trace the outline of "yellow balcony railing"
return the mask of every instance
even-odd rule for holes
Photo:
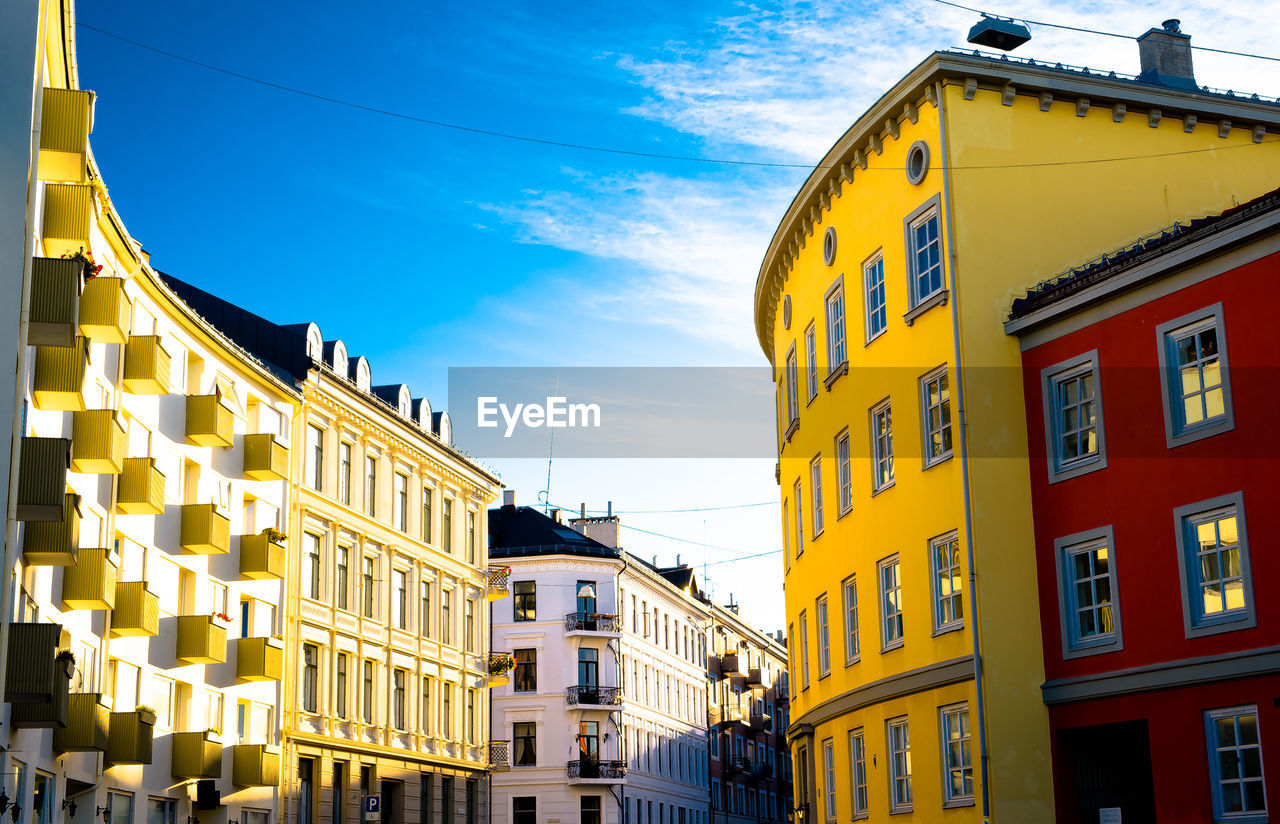
[[[85,474],[120,474],[123,470],[127,436],[124,426],[116,412],[104,409],[80,411],[73,414],[70,466],[73,472]]]
[[[101,703],[101,693],[71,693],[69,697],[68,723],[65,728],[53,730],[53,748],[56,753],[73,752],[106,752],[108,748],[110,710]]]
[[[231,409],[224,405],[218,395],[188,396],[186,400],[186,435],[189,442],[198,446],[230,447],[233,443],[234,431],[234,414]]]
[[[37,257],[33,259],[27,338],[27,345],[56,346],[72,346],[79,328],[81,297],[83,287],[83,263],[75,260]]]
[[[272,434],[247,434],[244,439],[245,449],[243,470],[246,478],[253,480],[269,481],[286,479],[288,475],[289,449]]]
[[[247,681],[280,681],[283,676],[283,646],[273,639],[264,637],[236,638],[236,668],[237,678]]]
[[[487,571],[487,596],[490,601],[501,600],[509,595],[509,581],[511,568],[506,566],[490,566]]]
[[[25,525],[22,544],[23,560],[28,566],[72,566],[77,562],[80,515],[80,497],[74,493],[64,493],[64,517],[61,521],[31,522]]]
[[[151,712],[143,710],[136,710],[131,712],[114,712],[110,713],[108,744],[105,761],[108,765],[131,764],[152,764],[153,739],[156,716]]]
[[[67,610],[84,610],[111,609],[115,606],[118,570],[107,549],[83,549],[79,551],[77,565],[66,567],[63,573],[62,599]]]
[[[185,779],[216,779],[222,777],[222,756],[223,748],[222,743],[205,731],[197,732],[176,732],[171,735],[172,747],[172,758],[171,771],[174,778]]]
[[[93,129],[94,92],[73,89],[45,88],[43,92],[41,111],[39,159],[39,179],[46,181],[81,183],[86,182],[88,136]]]
[[[167,395],[170,389],[170,356],[161,343],[161,337],[154,335],[134,335],[129,337],[124,352],[125,364],[122,385],[125,391],[135,395]]]
[[[70,459],[70,440],[61,438],[23,437],[21,444],[16,519],[24,521],[60,521],[64,516],[66,477]]]
[[[233,760],[232,783],[237,786],[257,786],[274,787],[279,784],[280,753],[273,748],[259,744],[242,744],[233,746]]]
[[[37,409],[59,411],[77,411],[86,409],[84,391],[85,372],[88,361],[88,344],[86,338],[77,338],[73,346],[38,346],[35,353],[32,390],[32,402]]]
[[[67,727],[69,711],[69,689],[71,678],[74,672],[74,664],[69,660],[65,661],[55,657],[35,665],[49,671],[53,690],[52,695],[49,701],[16,703],[12,705],[10,721],[14,729],[32,728],[58,729]]]
[[[132,315],[131,304],[125,292],[125,280],[114,277],[98,276],[86,283],[80,300],[79,323],[80,333],[96,343],[123,345],[128,342]]]
[[[55,660],[60,641],[62,628],[61,624],[25,622],[14,622],[9,624],[9,642],[6,664],[6,675],[4,701],[10,703],[42,703],[52,701],[55,695],[56,687],[53,669],[48,665]]]
[[[145,580],[144,581],[118,582],[116,588],[116,601],[111,618],[111,631],[113,636],[138,637],[150,637],[157,636],[159,632],[159,606],[158,595],[148,590]]]
[[[230,519],[218,512],[215,504],[183,504],[181,511],[180,544],[186,553],[200,555],[226,554],[230,547]]]
[[[243,535],[240,540],[240,575],[252,579],[264,579],[283,578],[285,574],[286,556],[286,549],[284,545],[273,541],[265,533],[256,535]]]
[[[89,237],[93,211],[92,204],[92,186],[85,184],[50,184],[45,187],[43,234],[43,246],[46,257],[59,258],[65,254],[70,255],[82,250],[90,251]]]
[[[185,615],[177,617],[176,658],[184,664],[206,664],[225,663],[227,659],[227,630],[210,615]]]
[[[157,515],[163,513],[165,504],[165,476],[157,469],[153,458],[134,457],[124,459],[117,495],[117,511],[124,514],[146,514]]]

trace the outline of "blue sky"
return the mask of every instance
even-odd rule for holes
[[[403,382],[442,406],[449,366],[765,365],[752,329],[752,287],[770,234],[807,170],[703,164],[577,151],[440,129],[280,92],[164,57],[82,28],[78,36],[81,85],[99,93],[93,144],[113,199],[156,266],[279,322],[311,320],[371,361],[375,383]],[[206,63],[364,105],[484,129],[643,152],[812,165],[859,114],[931,50],[960,44],[977,16],[922,0],[889,3],[805,2],[459,3],[165,3],[149,0],[120,4],[81,0],[79,21]],[[777,505],[696,513],[640,512],[777,501],[772,460],[598,460],[559,461],[552,467],[552,501],[597,509],[614,499],[625,524],[686,539],[686,544],[630,529],[623,538],[639,555],[708,563],[718,597],[736,593],[746,617],[769,629],[782,626],[781,562],[777,554],[737,561],[780,546]],[[1280,39],[1280,6],[1211,0],[1067,4],[1039,1],[991,6],[997,12],[1137,35],[1175,13],[1198,44],[1265,53]],[[1137,72],[1134,43],[1038,28],[1018,55]],[[1196,52],[1197,78],[1212,86],[1277,93],[1280,66]],[[526,459],[489,462],[528,504],[546,484],[547,462]]]

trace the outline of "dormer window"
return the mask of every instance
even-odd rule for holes
[[[315,323],[310,323],[307,328],[306,341],[306,352],[309,357],[318,362],[323,361],[323,339],[319,328]]]

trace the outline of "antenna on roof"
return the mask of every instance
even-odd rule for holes
[[[548,514],[550,506],[551,476],[554,445],[554,428],[549,428],[549,448],[547,478],[544,502],[544,515]],[[555,390],[552,396],[558,398],[558,372],[557,370],[555,381]]]

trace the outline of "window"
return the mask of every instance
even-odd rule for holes
[[[971,753],[969,715],[967,705],[950,706],[940,709],[940,725],[944,762],[944,801],[946,805],[971,805],[974,801],[973,771]]]
[[[451,612],[452,592],[447,590],[442,590],[442,601],[441,638],[442,642],[448,645],[452,645],[452,633]]]
[[[396,528],[402,531],[408,532],[408,476],[401,473],[395,473],[394,480],[394,488],[396,511]]]
[[[320,580],[321,566],[320,547],[321,541],[320,537],[309,533],[304,533],[304,541],[305,545],[304,560],[305,567],[303,575],[308,597],[315,599],[320,599]]]
[[[364,660],[363,665],[362,701],[363,709],[363,716],[365,724],[372,724],[374,719],[374,671],[375,663],[371,660]]]
[[[858,728],[849,732],[850,765],[851,769],[851,790],[852,810],[854,818],[866,817],[868,810],[866,758],[864,734],[862,729]]]
[[[1061,584],[1061,602],[1064,657],[1075,657],[1122,648],[1120,616],[1116,599],[1116,586],[1112,532],[1111,527],[1073,535],[1054,541]]]
[[[858,660],[860,656],[860,647],[858,635],[858,607],[856,585],[856,576],[852,576],[843,582],[843,592],[845,619],[846,645],[846,665]]]
[[[468,511],[466,515],[466,527],[467,541],[468,563],[473,564],[477,564],[477,546],[476,517],[474,511]]]
[[[442,548],[447,553],[452,553],[452,515],[453,501],[447,498],[443,500],[442,523]]]
[[[882,651],[902,646],[903,641],[903,619],[901,605],[901,582],[899,560],[897,556],[893,556],[880,562],[878,566],[880,585],[882,624]]]
[[[314,775],[314,760],[310,758],[298,758],[298,776],[299,788],[297,812],[297,824],[314,824],[314,794],[315,790]]]
[[[952,456],[952,436],[950,398],[947,367],[943,366],[920,380],[924,451],[924,466],[930,466]]]
[[[1051,483],[1106,467],[1104,428],[1102,414],[1097,351],[1094,350],[1042,370],[1042,380],[1045,408],[1046,453]]]
[[[364,565],[363,578],[363,609],[365,617],[372,618],[375,614],[376,592],[375,576],[376,558],[366,556],[363,560]]]
[[[843,281],[837,281],[828,292],[825,299],[828,370],[829,376],[833,375],[847,360],[846,350]]]
[[[431,630],[432,582],[424,579],[421,583],[421,598],[420,611],[421,635],[425,638],[429,638],[431,634]]]
[[[597,795],[587,795],[581,797],[580,808],[580,820],[579,824],[603,824],[601,797]]]
[[[365,510],[368,515],[372,517],[376,517],[377,483],[377,460],[376,456],[367,456],[366,463],[365,506]]]
[[[173,729],[175,716],[175,682],[171,679],[158,676],[152,676],[150,705],[155,709],[157,718],[156,726],[166,729]]]
[[[423,541],[431,544],[433,537],[432,516],[433,490],[430,488],[423,488],[422,511],[422,527]]]
[[[1157,326],[1167,444],[1170,448],[1232,429],[1234,424],[1226,341],[1221,303]]]
[[[304,711],[312,713],[318,712],[318,659],[319,653],[316,645],[303,644],[303,672],[302,695]]]
[[[338,547],[336,586],[336,602],[337,607],[344,610],[349,608],[349,581],[350,547]]]
[[[434,706],[432,700],[433,693],[432,686],[432,681],[430,677],[424,676],[421,680],[421,703],[419,725],[424,735],[430,735],[433,731],[433,718]]]
[[[536,583],[532,581],[514,581],[513,614],[513,621],[536,621]]]
[[[866,342],[869,343],[885,331],[887,324],[886,302],[884,280],[883,256],[879,252],[863,265],[864,294],[864,313]]]
[[[465,633],[465,647],[468,652],[474,652],[476,648],[476,632],[475,609],[475,602],[471,599],[465,599],[464,611]]]
[[[406,685],[407,671],[398,668],[393,670],[392,720],[396,730],[407,730],[406,695]]]
[[[323,441],[324,431],[319,427],[312,425],[308,425],[307,438],[307,456],[309,463],[307,477],[309,483],[312,488],[318,491],[322,490],[323,468]]]
[[[786,375],[788,438],[792,423],[798,422],[799,406],[797,360],[794,343],[786,357]]]
[[[806,355],[807,397],[810,402],[816,397],[818,381],[818,370],[815,326],[811,323],[806,329],[804,334]]]
[[[886,400],[871,410],[871,424],[873,467],[873,488],[876,493],[892,485],[894,480],[893,435],[890,401]]]
[[[807,616],[805,612],[801,611],[799,616],[800,628],[800,636],[799,640],[800,648],[800,659],[802,683],[802,687],[807,689],[809,685],[808,635],[808,629]]]
[[[815,612],[817,623],[817,633],[819,668],[819,677],[823,677],[830,673],[829,627],[828,622],[828,600],[825,593],[816,600]]]
[[[838,484],[838,517],[847,514],[852,508],[851,467],[851,460],[849,434],[846,429],[838,435],[836,441],[837,476]]]
[[[1205,719],[1215,820],[1266,821],[1266,804],[1261,747],[1256,706],[1246,706],[1205,712]]]
[[[158,798],[149,798],[147,802],[147,824],[176,824],[176,801],[172,799]],[[52,819],[45,815],[47,806],[52,807],[52,799],[42,798],[43,804],[36,804],[39,816],[37,820],[43,823]]]
[[[341,442],[340,447],[339,497],[340,502],[345,505],[350,505],[351,501],[352,446],[350,442]]]
[[[835,767],[834,754],[834,739],[826,739],[823,743],[823,770],[826,819],[833,822],[836,818]]]
[[[906,221],[908,270],[909,274],[909,308],[923,310],[935,304],[928,299],[939,296],[945,300],[941,252],[940,219],[936,198],[908,217]]]
[[[813,536],[815,540],[823,531],[821,460],[820,456],[814,458],[811,464],[811,492]]]
[[[396,621],[397,628],[408,630],[408,572],[403,570],[393,570],[392,611]]]
[[[339,718],[347,718],[347,699],[348,655],[344,653],[339,653],[336,658],[335,712]]]
[[[515,649],[514,656],[516,663],[512,684],[514,692],[537,692],[537,672],[536,649]]]
[[[891,811],[896,812],[907,811],[912,808],[912,768],[907,717],[903,716],[887,721],[889,760],[890,790]]]
[[[536,796],[518,796],[512,798],[512,824],[536,824],[537,820],[536,813]]]
[[[1177,508],[1176,513],[1179,570],[1183,585],[1184,624],[1187,637],[1191,637],[1250,627],[1256,625],[1246,526],[1242,493],[1237,493]]]
[[[935,634],[963,627],[962,582],[958,536],[954,533],[930,541],[930,556],[933,575],[934,615],[934,628]]]
[[[466,742],[471,743],[478,741],[477,732],[477,718],[476,714],[477,706],[477,691],[469,688],[466,692]]]
[[[803,512],[802,495],[802,484],[800,480],[796,480],[794,488],[796,544],[796,557],[798,558],[804,552],[804,548]]]

